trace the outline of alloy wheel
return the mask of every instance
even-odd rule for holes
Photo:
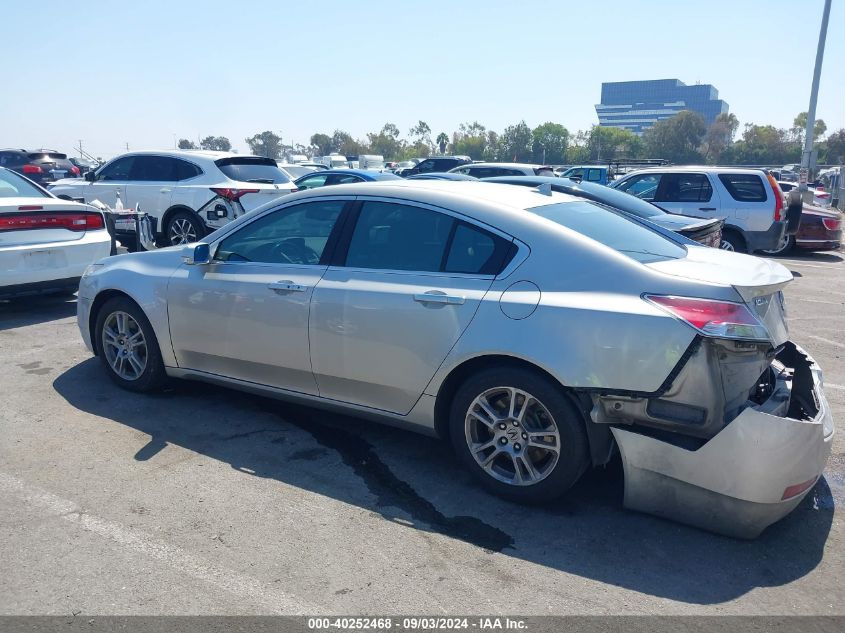
[[[110,314],[104,322],[102,332],[102,340],[103,352],[112,370],[121,378],[128,381],[133,381],[140,378],[147,366],[148,352],[147,343],[140,325],[130,314],[122,311],[117,311]]]
[[[732,243],[724,239],[722,239],[720,245],[720,249],[722,250],[731,251],[735,251],[735,249]]]
[[[561,453],[561,438],[557,424],[547,408],[536,398],[526,391],[511,387],[497,387],[483,392],[474,399],[466,413],[465,424],[465,438],[470,452],[477,464],[490,476],[504,483],[516,486],[531,486],[543,480],[554,470]]]
[[[169,237],[171,245],[179,245],[197,242],[198,238],[197,233],[192,223],[188,218],[175,218],[170,224]]]

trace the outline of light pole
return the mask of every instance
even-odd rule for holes
[[[813,149],[815,118],[820,76],[824,53],[825,43],[831,5],[831,0],[825,0],[817,50],[816,58],[806,125],[804,144],[801,163],[801,176],[798,190],[807,191],[807,182],[811,156]]]

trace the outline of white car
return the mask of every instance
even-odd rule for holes
[[[119,197],[124,208],[138,208],[155,220],[155,231],[166,244],[174,245],[199,241],[208,233],[226,224],[236,217],[268,202],[295,191],[296,187],[287,174],[278,168],[276,161],[268,158],[223,152],[187,150],[158,152],[133,152],[116,157],[83,179],[63,179],[51,184],[50,191],[56,196],[86,202],[97,200],[113,208]],[[118,226],[119,238],[123,236]]]
[[[302,164],[296,163],[285,163],[277,160],[278,167],[289,176],[292,181],[293,181],[307,174],[312,173],[317,170],[317,168]]]
[[[103,214],[94,207],[60,199],[18,174],[0,167],[0,298],[47,292],[76,292],[81,275],[91,263],[109,255],[112,247],[112,238],[108,232]]]
[[[517,163],[498,163],[494,162],[486,163],[481,162],[462,165],[449,170],[449,173],[457,173],[472,176],[479,179],[491,177],[512,176],[556,176],[551,166]]]
[[[725,218],[725,223],[722,234],[722,249],[748,253],[777,249],[787,231],[787,213],[800,213],[800,208],[787,207],[783,193],[772,175],[758,169],[689,166],[685,167],[661,167],[635,171],[610,184],[612,187],[653,203],[670,213],[702,218]],[[790,225],[793,234],[797,229],[799,221],[797,217]]]

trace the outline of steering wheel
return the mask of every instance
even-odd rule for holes
[[[295,237],[283,240],[275,245],[275,252],[286,259],[291,263],[300,264],[318,264],[320,257],[318,253],[305,244],[304,238]]]

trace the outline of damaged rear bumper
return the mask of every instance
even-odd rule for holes
[[[651,435],[617,427],[611,428],[622,455],[625,481],[624,507],[672,519],[718,533],[740,538],[753,538],[794,509],[820,477],[830,453],[834,431],[831,413],[823,391],[821,370],[812,358],[792,343],[786,343],[776,359],[776,385],[770,397],[761,404],[747,407],[723,429],[696,449],[690,450]]]

